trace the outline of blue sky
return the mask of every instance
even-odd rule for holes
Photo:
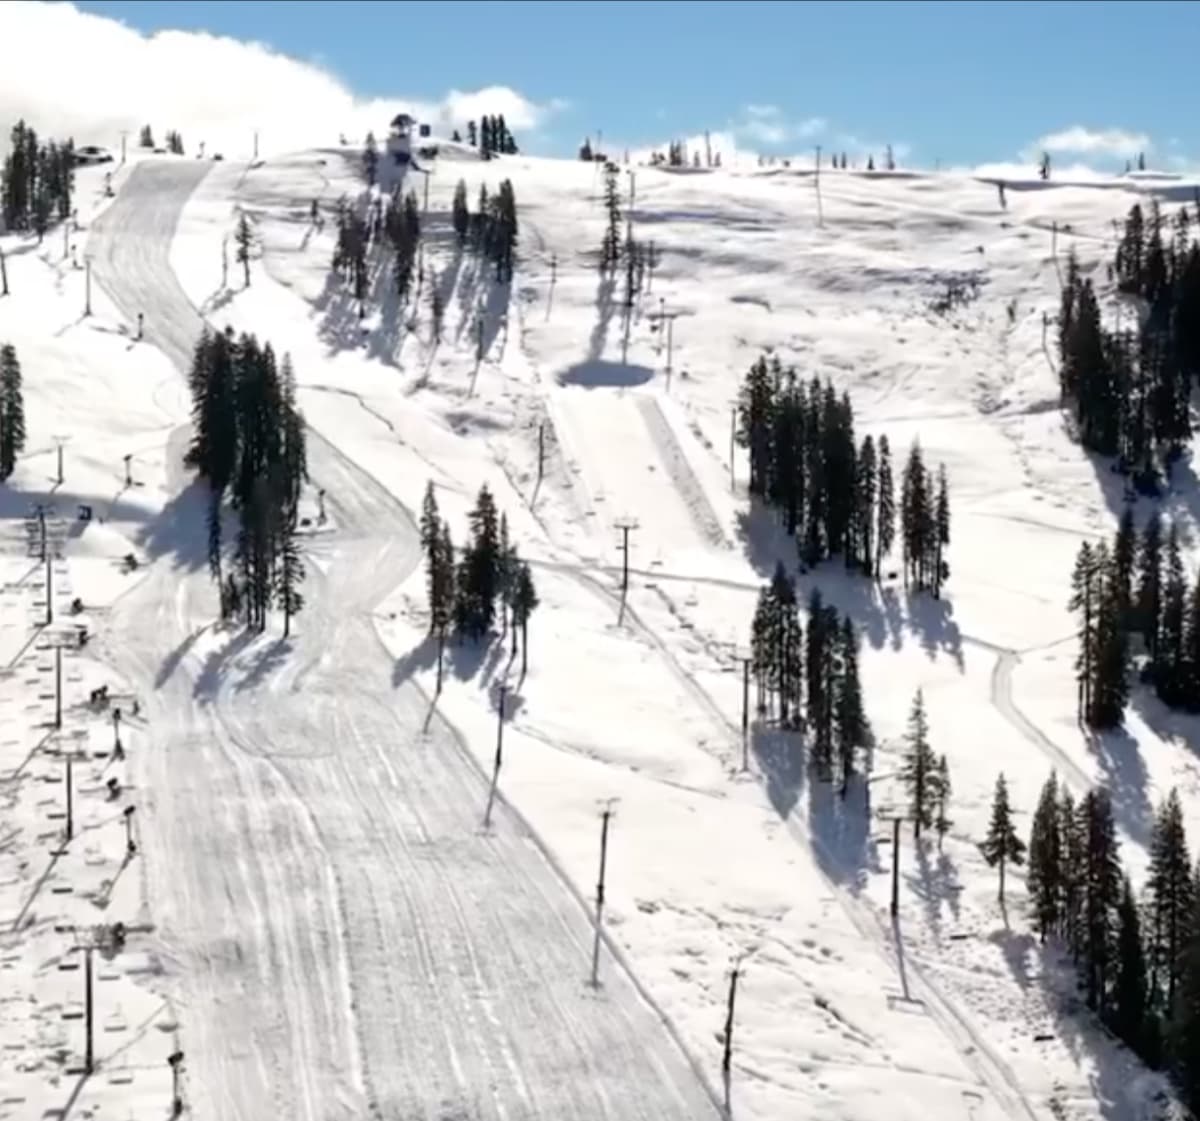
[[[1159,166],[1200,158],[1200,128],[1193,100],[1180,94],[1190,86],[1200,28],[1200,4],[1167,2],[842,2],[549,2],[545,0],[297,3],[282,0],[83,2],[77,8],[116,18],[145,33],[174,27],[254,40],[329,70],[365,98],[409,94],[436,100],[448,91],[504,84],[537,104],[568,103],[543,117],[529,146],[550,154],[568,153],[597,129],[630,145],[725,128],[747,147],[794,153],[821,141],[827,148],[870,149],[891,141],[923,165],[1014,159],[1050,134],[1060,159],[1106,165],[1145,145]]]

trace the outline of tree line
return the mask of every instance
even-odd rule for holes
[[[64,221],[71,216],[74,185],[74,146],[71,140],[61,143],[51,140],[41,143],[34,129],[19,120],[10,133],[11,148],[0,170],[0,202],[5,228],[11,231],[34,231],[40,241],[54,220]]]
[[[296,538],[299,500],[307,474],[305,424],[297,404],[294,374],[289,356],[277,361],[272,346],[247,333],[235,338],[232,329],[217,333],[206,329],[197,344],[189,376],[194,434],[184,462],[209,484],[208,559],[212,576],[220,591],[222,619],[243,615],[247,626],[264,631],[269,608],[276,607],[284,614],[284,635],[288,636],[292,617],[303,608],[300,587],[305,574]],[[224,573],[224,502],[227,495],[240,520],[234,551],[235,572]]]
[[[519,228],[515,195],[511,181],[505,178],[494,193],[490,194],[485,183],[480,186],[477,209],[473,212],[469,208],[466,183],[461,178],[456,185],[452,205],[452,222],[458,246],[471,250],[494,265],[497,282],[504,283],[510,281],[513,275],[515,252],[518,242]]]
[[[810,743],[810,759],[820,779],[838,782],[843,799],[858,768],[859,756],[870,746],[871,732],[864,708],[858,669],[858,639],[850,617],[840,617],[835,607],[824,603],[819,589],[813,589],[807,603],[807,631],[802,622],[794,583],[779,563],[770,582],[760,590],[751,629],[751,667],[756,681],[758,714],[775,719],[780,727],[806,733]]]
[[[913,442],[901,476],[899,512],[897,508],[889,441],[868,435],[855,447],[853,414],[848,394],[837,396],[831,383],[814,377],[806,387],[793,368],[785,369],[777,356],[762,356],[750,367],[738,395],[736,441],[749,452],[749,493],[775,510],[788,535],[796,539],[801,560],[808,567],[841,553],[847,566],[869,575],[882,576],[884,559],[894,546],[898,511],[905,582],[917,589],[929,589],[936,598],[949,574],[950,515],[948,481],[943,465],[934,474],[926,467],[919,443]]]
[[[498,511],[493,497],[485,484],[481,488],[469,517],[468,542],[456,552],[449,523],[440,516],[432,481],[428,482],[424,498],[420,523],[421,544],[426,560],[430,631],[438,643],[437,690],[441,690],[445,644],[451,633],[462,641],[479,642],[489,636],[499,615],[502,641],[510,629],[512,634],[511,657],[515,657],[519,646],[522,656],[521,676],[527,672],[529,619],[540,603],[529,566],[521,559],[515,544],[511,541],[506,515]]]
[[[1091,727],[1110,728],[1121,724],[1130,695],[1129,668],[1132,663],[1139,668],[1139,676],[1167,706],[1200,713],[1200,576],[1189,585],[1184,569],[1177,529],[1173,523],[1165,532],[1161,513],[1153,510],[1139,535],[1130,508],[1125,509],[1111,547],[1106,541],[1082,543],[1076,557],[1069,608],[1077,613],[1080,625],[1076,671],[1079,717]]]
[[[15,347],[11,343],[0,344],[0,482],[6,481],[14,472],[17,455],[25,449],[26,431],[23,400],[21,367]]]
[[[1178,792],[1172,790],[1156,812],[1150,840],[1148,872],[1142,893],[1138,894],[1122,864],[1110,794],[1102,788],[1091,789],[1077,803],[1068,788],[1052,773],[1040,794],[1029,837],[1027,887],[1034,926],[1043,943],[1053,939],[1070,952],[1088,1008],[1151,1067],[1171,1072],[1190,1110],[1200,1110],[1200,871],[1191,862]]]
[[[508,128],[503,114],[483,116],[479,122],[478,129],[474,120],[469,121],[467,125],[468,144],[473,147],[477,147],[485,160],[495,154],[518,154],[518,148],[512,133]],[[452,138],[456,141],[460,139],[457,130]]]
[[[1116,470],[1130,476],[1133,487],[1145,494],[1158,494],[1164,473],[1181,454],[1192,434],[1189,406],[1192,383],[1200,374],[1200,247],[1191,238],[1188,208],[1180,208],[1169,232],[1157,201],[1153,202],[1148,220],[1138,203],[1130,210],[1109,273],[1119,292],[1132,301],[1131,318],[1136,328],[1107,330],[1102,323],[1097,295],[1090,277],[1083,277],[1073,251],[1068,259],[1059,312],[1060,390],[1063,403],[1071,408],[1081,443],[1088,449],[1116,458]]]
[[[601,276],[615,280],[620,268],[624,282],[623,305],[627,312],[632,309],[638,295],[651,290],[654,273],[661,261],[655,241],[641,242],[632,237],[632,224],[624,222],[619,185],[619,170],[614,163],[606,163],[604,171],[604,203],[606,223],[600,249],[599,266]]]

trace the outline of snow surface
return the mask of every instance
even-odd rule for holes
[[[81,318],[84,280],[55,242],[5,238],[13,295],[0,301],[0,339],[16,343],[25,369],[30,445],[7,489],[0,650],[6,665],[0,832],[0,1116],[160,1117],[170,1104],[169,1052],[185,1049],[185,1101],[196,1118],[709,1118],[729,1092],[733,1114],[749,1119],[1154,1118],[1163,1085],[1081,1014],[1064,964],[1030,934],[1017,875],[1004,913],[978,850],[999,768],[1025,823],[1051,767],[1078,790],[1102,781],[1113,791],[1127,861],[1140,870],[1155,802],[1178,784],[1195,836],[1200,807],[1192,725],[1139,696],[1122,734],[1085,738],[1074,721],[1068,575],[1080,539],[1113,533],[1121,484],[1068,439],[1058,412],[1052,316],[1069,245],[1102,286],[1116,219],[1138,198],[1190,201],[1193,185],[1175,181],[1011,182],[1002,212],[994,184],[960,175],[821,173],[821,220],[811,172],[636,173],[635,234],[658,243],[663,263],[630,319],[594,267],[603,223],[596,168],[560,160],[447,158],[432,168],[423,262],[447,297],[444,342],[432,347],[426,303],[410,331],[379,260],[367,319],[329,275],[335,200],[363,192],[355,153],[324,149],[250,165],[149,158],[116,174],[117,202],[104,210],[99,171],[80,172],[94,315]],[[764,347],[851,394],[860,433],[887,434],[898,457],[914,437],[949,470],[954,520],[949,592],[941,603],[847,577],[832,563],[800,578],[856,618],[868,711],[879,739],[872,804],[886,809],[911,694],[924,687],[935,748],[951,760],[955,824],[942,852],[903,840],[901,915],[888,919],[888,828],[783,763],[778,740],[756,732],[743,773],[739,662],[759,584],[795,551],[746,501],[744,456],[729,460],[730,405],[743,372]],[[182,373],[201,323],[196,308],[215,326],[253,330],[293,356],[311,434],[312,487],[325,489],[329,529],[307,539],[306,607],[290,640],[220,629],[204,559],[203,494],[182,470],[189,407]],[[454,650],[438,701],[412,516],[429,478],[459,540],[479,485],[491,487],[539,584],[527,675],[499,639],[488,651]],[[48,493],[64,520],[91,503],[94,522],[63,521],[64,555],[54,563],[56,612],[81,595],[92,642],[64,656],[64,735],[47,738],[55,627],[43,628],[45,581],[18,520]],[[520,263],[510,292],[453,245],[447,208],[459,175],[471,189],[513,178],[521,223]],[[125,764],[95,758],[77,767],[78,837],[55,858],[64,741],[105,751],[112,729],[82,702],[98,682],[141,700]],[[120,918],[132,927],[126,950],[97,967],[97,1075],[81,1078],[78,960],[87,927]],[[600,808],[614,799],[600,989],[588,986]],[[729,1090],[719,1070],[730,964],[743,954]],[[506,685],[502,799],[488,831],[480,826]],[[1164,505],[1195,548],[1195,480],[1186,469]],[[249,289],[226,243],[241,211],[257,233]],[[978,276],[979,299],[942,317],[929,309],[950,279]],[[621,611],[618,520],[633,519],[630,593]],[[649,314],[676,310],[672,373]],[[139,853],[126,862],[120,808],[135,804]],[[54,486],[55,435],[68,435],[64,485]],[[128,785],[114,804],[101,785],[114,772]]]

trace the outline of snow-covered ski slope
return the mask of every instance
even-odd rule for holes
[[[46,247],[7,238],[13,295],[0,302],[0,336],[17,344],[25,370],[31,447],[8,488],[3,653],[15,659],[3,699],[17,728],[0,745],[7,827],[0,834],[4,973],[0,1118],[91,1108],[95,1118],[159,1117],[169,1100],[168,1050],[185,1048],[187,1106],[198,1119],[714,1117],[730,963],[743,955],[729,1093],[738,1118],[1151,1118],[1161,1084],[1077,1012],[1066,973],[1029,932],[1017,876],[1004,915],[978,850],[997,770],[1005,770],[1024,831],[1039,787],[1052,767],[1075,787],[1110,784],[1130,865],[1141,868],[1151,808],[1178,784],[1199,837],[1198,771],[1182,724],[1140,697],[1121,735],[1085,740],[1074,723],[1068,575],[1080,539],[1113,532],[1121,487],[1067,439],[1057,407],[1053,316],[1067,247],[1102,281],[1113,225],[1144,188],[1190,200],[1190,184],[1010,184],[1004,212],[994,186],[964,177],[821,175],[822,223],[810,175],[636,170],[635,236],[655,241],[663,262],[626,325],[621,283],[602,285],[594,265],[604,223],[595,168],[571,162],[443,157],[431,170],[419,322],[409,331],[380,257],[367,319],[329,273],[334,203],[363,191],[356,153],[321,149],[253,165],[150,159],[117,175],[118,199],[78,237],[92,257],[94,316],[81,321],[83,278]],[[954,521],[947,597],[941,604],[849,578],[833,564],[801,577],[855,617],[879,775],[893,771],[911,693],[924,687],[935,748],[951,759],[955,825],[942,853],[904,846],[901,916],[889,921],[886,828],[777,759],[764,736],[741,772],[739,663],[758,585],[792,549],[746,511],[744,458],[729,469],[730,403],[744,370],[764,347],[851,394],[860,433],[887,434],[897,455],[916,437],[950,472]],[[182,470],[188,406],[183,374],[201,319],[255,332],[292,354],[310,427],[312,486],[325,488],[329,526],[306,539],[306,606],[289,641],[220,630],[204,558],[204,496]],[[82,595],[94,637],[67,676],[68,721],[101,742],[109,726],[76,703],[103,681],[142,700],[126,769],[142,847],[101,909],[81,886],[120,863],[124,838],[97,794],[96,851],[74,842],[51,876],[79,880],[72,894],[48,894],[44,779],[61,764],[37,752],[48,632],[34,630],[38,594],[20,523],[30,496],[49,491],[58,434],[70,434],[61,510],[116,492],[104,520],[68,537],[55,596]],[[487,651],[455,650],[437,707],[412,516],[429,478],[459,540],[478,486],[491,487],[539,584],[527,676],[499,640]],[[130,1035],[98,1033],[99,1075],[69,1075],[80,1057],[76,973],[56,969],[73,938],[58,927],[124,918],[142,924],[110,969]],[[471,189],[513,179],[521,224],[520,262],[510,291],[452,242],[447,211],[459,175]],[[601,989],[587,986],[600,808],[614,798]],[[508,685],[500,809],[489,832],[480,829],[501,683]],[[256,231],[249,289],[221,247],[242,210]],[[979,299],[942,317],[929,309],[949,278],[979,277]],[[631,588],[621,621],[617,522],[631,519]],[[1194,534],[1194,486],[1184,471],[1165,507]],[[428,283],[441,285],[448,313],[441,346],[430,345]],[[672,375],[651,312],[675,312]],[[114,562],[131,550],[148,563],[124,577]],[[121,456],[132,451],[137,488],[122,488]],[[877,807],[897,798],[884,777],[872,792]]]

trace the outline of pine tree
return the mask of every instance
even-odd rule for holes
[[[494,499],[485,484],[479,492],[476,505],[470,514],[471,542],[463,554],[457,582],[456,619],[458,627],[469,638],[478,639],[486,635],[493,623],[500,582],[501,560],[498,517]]]
[[[947,757],[943,754],[938,757],[935,775],[936,806],[934,821],[934,827],[938,835],[938,847],[940,852],[945,838],[953,824],[948,815],[949,803],[952,792],[952,788]]]
[[[932,826],[937,793],[936,772],[936,758],[929,744],[927,720],[922,690],[918,689],[911,708],[906,736],[906,749],[900,772],[900,776],[909,794],[908,816],[913,822],[914,837],[919,839],[922,829]]]
[[[0,482],[6,481],[13,473],[18,454],[24,450],[26,439],[26,428],[23,402],[21,366],[14,346],[7,344],[0,345]]]
[[[828,665],[832,652],[831,634],[828,629],[828,615],[819,588],[813,588],[808,603],[808,625],[804,658],[807,705],[807,722],[811,744],[811,761],[819,777],[827,780],[831,775],[833,743],[831,722],[826,716],[831,710]]]
[[[1059,929],[1061,921],[1063,853],[1059,822],[1059,794],[1056,774],[1052,771],[1041,791],[1032,822],[1028,851],[1029,864],[1027,886],[1036,930],[1043,945],[1048,935]]]
[[[847,615],[842,621],[839,639],[840,672],[837,683],[836,718],[836,739],[841,779],[840,795],[846,797],[849,784],[855,772],[857,753],[866,745],[869,733],[863,706],[861,686],[859,679],[857,647],[858,641],[851,619]]]
[[[882,575],[882,566],[883,558],[890,553],[894,540],[895,513],[893,481],[889,444],[885,434],[879,442],[877,521],[875,571],[877,579]]]
[[[939,464],[938,473],[938,489],[934,511],[935,533],[933,582],[933,594],[935,598],[939,597],[942,584],[949,575],[949,566],[945,558],[945,552],[950,542],[950,513],[947,476],[944,465]]]
[[[467,142],[470,147],[478,147],[477,132],[475,120],[469,120],[467,126]]]
[[[250,285],[250,272],[249,268],[250,254],[250,249],[252,242],[252,234],[246,214],[243,212],[239,217],[238,224],[235,236],[237,261],[243,265],[244,271],[244,285],[247,289]]]
[[[470,216],[467,198],[467,189],[465,180],[460,179],[456,186],[453,198],[452,209],[452,220],[457,242],[460,247],[466,243],[470,222]]]
[[[447,632],[454,615],[455,577],[455,566],[454,547],[448,522],[443,521],[439,528],[430,557],[430,600],[431,628],[438,641],[437,690],[439,695],[442,687],[443,661]]]
[[[601,274],[607,275],[615,271],[620,258],[621,236],[621,218],[620,195],[618,183],[619,170],[615,164],[607,163],[604,170],[604,202],[607,219],[607,224],[601,248]]]
[[[374,187],[377,181],[378,174],[379,156],[378,146],[373,130],[367,133],[362,159],[363,161],[364,171],[368,187]]]
[[[521,563],[515,575],[512,602],[514,633],[519,626],[521,635],[522,662],[521,675],[523,679],[527,671],[528,649],[528,626],[529,618],[540,602],[533,582],[531,572],[527,563]]]
[[[1182,956],[1179,984],[1171,1011],[1167,1040],[1170,1069],[1186,1105],[1195,1113],[1200,1113],[1200,891],[1194,883],[1193,889],[1194,903]]]
[[[299,588],[304,576],[304,568],[296,538],[295,523],[285,516],[280,516],[275,547],[278,554],[278,565],[276,569],[275,600],[284,617],[284,638],[290,635],[291,618],[302,610],[304,600]]]
[[[1076,963],[1082,958],[1084,941],[1083,906],[1085,892],[1086,838],[1082,823],[1081,807],[1077,806],[1067,785],[1063,783],[1060,788],[1058,820],[1062,859],[1061,868],[1061,931]]]
[[[1097,568],[1090,542],[1084,541],[1079,548],[1072,577],[1072,595],[1067,608],[1080,614],[1079,651],[1076,662],[1077,698],[1077,715],[1081,721],[1091,709],[1091,690],[1094,674],[1097,647],[1095,622],[1098,609]]]
[[[1123,876],[1116,913],[1115,972],[1109,1021],[1116,1034],[1137,1052],[1141,1050],[1145,1039],[1147,1015],[1147,994],[1146,963],[1143,948],[1139,912],[1128,876]]]
[[[1110,1006],[1110,990],[1115,976],[1116,936],[1116,912],[1120,901],[1122,876],[1118,853],[1119,846],[1112,814],[1111,800],[1107,791],[1094,789],[1085,796],[1080,808],[1081,831],[1083,843],[1082,944],[1081,966],[1088,1005],[1104,1017]]]
[[[1167,705],[1179,706],[1185,698],[1187,673],[1185,636],[1187,591],[1176,526],[1172,524],[1168,535],[1157,652],[1152,668],[1154,684],[1159,696]]]
[[[151,125],[147,124],[142,126],[139,136],[139,146],[148,149],[153,149],[155,146]]]
[[[1126,503],[1121,517],[1113,548],[1113,560],[1118,592],[1122,606],[1122,627],[1129,628],[1131,621],[1133,575],[1137,552],[1137,537],[1134,520],[1132,506]]]
[[[1140,542],[1137,559],[1137,588],[1134,606],[1136,628],[1143,636],[1152,659],[1156,657],[1161,621],[1163,560],[1162,549],[1162,523],[1158,510],[1153,510],[1148,520]]]
[[[1177,790],[1173,788],[1157,812],[1150,844],[1150,865],[1147,885],[1150,917],[1148,943],[1152,990],[1162,992],[1167,1010],[1174,1007],[1180,980],[1183,953],[1189,924],[1195,908],[1194,885],[1181,804]]]
[[[429,280],[431,325],[432,341],[435,346],[441,343],[444,326],[445,303],[440,283],[436,275],[431,273]]]
[[[855,521],[855,535],[857,543],[857,563],[865,575],[873,575],[875,567],[875,553],[874,546],[876,530],[878,477],[875,443],[871,435],[863,437],[857,458],[857,476],[856,485],[857,509]]]
[[[1002,906],[1005,900],[1005,873],[1007,864],[1019,865],[1023,863],[1026,849],[1025,843],[1017,835],[1013,822],[1004,775],[1000,773],[996,782],[992,807],[992,814],[988,834],[980,848],[989,866],[999,867],[999,884],[998,897]]]

